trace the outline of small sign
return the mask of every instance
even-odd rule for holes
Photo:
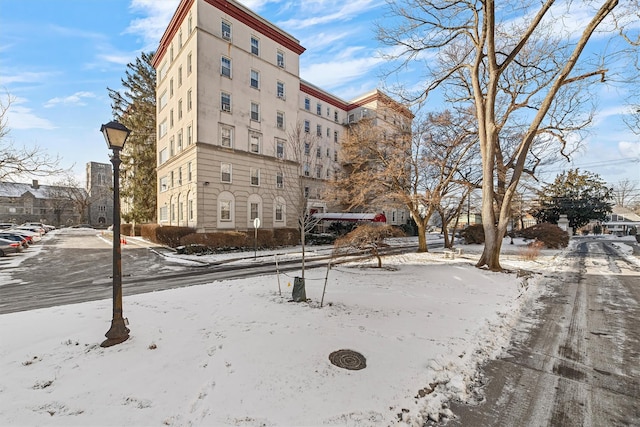
[[[255,229],[258,229],[260,226],[260,220],[259,218],[255,218],[253,222],[253,225]]]

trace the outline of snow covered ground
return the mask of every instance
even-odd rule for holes
[[[441,251],[385,257],[382,269],[371,268],[373,263],[342,265],[329,271],[323,308],[320,304],[327,270],[317,269],[306,271],[307,303],[290,303],[294,273],[232,280],[123,298],[124,314],[130,321],[131,339],[111,348],[100,348],[111,319],[111,300],[107,300],[1,315],[0,322],[0,426],[155,426],[385,426],[397,423],[418,426],[428,417],[451,416],[445,402],[450,399],[468,399],[467,388],[481,362],[500,353],[509,340],[511,328],[521,310],[532,305],[552,279],[550,274],[563,270],[563,251],[544,250],[536,260],[523,260],[523,242],[505,240],[502,263],[514,273],[492,273],[474,268],[482,247],[463,244],[463,256],[445,260]],[[329,354],[342,349],[355,350],[367,359],[365,369],[347,370],[331,364]],[[518,269],[536,272],[530,275],[515,274]]]

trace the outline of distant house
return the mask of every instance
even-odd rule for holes
[[[39,184],[38,180],[33,180],[31,184],[7,182],[0,182],[0,222],[10,223],[41,222],[58,226],[67,224],[71,225],[79,222],[81,215],[67,195],[67,189],[63,187]]]
[[[86,188],[79,188],[55,185],[42,185],[35,179],[30,183],[0,182],[0,223],[9,223],[40,222],[57,226],[69,226],[84,223],[98,227],[112,225],[113,197],[111,184],[112,176],[111,164],[89,162],[86,168]]]
[[[636,229],[640,228],[640,216],[627,208],[618,206],[614,206],[611,214],[608,215],[606,219],[602,224],[603,230],[604,233],[608,233],[622,235],[628,235],[631,228],[635,227]]]

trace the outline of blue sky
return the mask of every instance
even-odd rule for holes
[[[101,124],[110,121],[112,116],[107,88],[120,89],[120,80],[125,74],[127,63],[133,61],[141,51],[153,51],[180,0],[0,0],[0,96],[6,97],[6,91],[15,99],[8,114],[9,139],[16,146],[38,146],[52,156],[60,155],[63,167],[71,167],[78,180],[84,184],[84,166],[89,161],[108,162],[110,153],[99,130]],[[242,3],[296,37],[307,50],[301,57],[301,77],[306,80],[346,100],[382,86],[381,71],[384,65],[378,54],[380,48],[374,38],[373,22],[385,13],[385,2],[381,0],[355,0],[348,2],[333,0],[247,0]],[[640,185],[640,137],[631,133],[622,121],[620,113],[624,110],[621,93],[608,87],[601,87],[598,123],[584,143],[584,149],[567,168],[576,167],[593,171],[612,183],[628,178]],[[415,85],[415,73],[403,77],[409,87]],[[433,110],[443,109],[442,105],[433,105]],[[47,183],[55,179],[40,179]]]

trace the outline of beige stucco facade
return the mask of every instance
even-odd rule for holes
[[[182,0],[160,43],[154,62],[157,74],[158,223],[194,227],[200,232],[219,230],[244,230],[252,228],[254,218],[259,217],[263,228],[296,227],[296,218],[291,213],[291,194],[304,190],[309,195],[308,209],[321,212],[330,209],[322,198],[322,184],[331,177],[338,165],[340,141],[348,121],[376,111],[380,100],[391,101],[377,90],[353,102],[347,102],[299,79],[299,57],[305,50],[295,38],[234,1],[216,0]],[[313,141],[312,150],[297,151],[303,140]],[[410,125],[411,113],[400,109],[403,123]],[[293,136],[297,128],[303,130],[298,139]]]

